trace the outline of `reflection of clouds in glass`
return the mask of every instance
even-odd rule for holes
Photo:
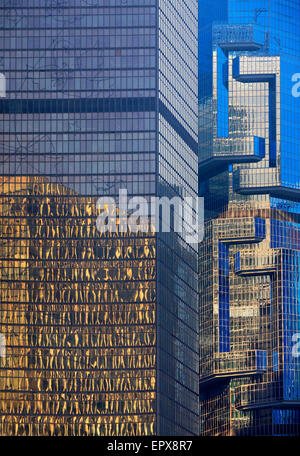
[[[0,26],[14,26],[18,24],[22,21],[23,17],[22,13],[19,8],[23,6],[23,1],[21,0],[16,0],[12,2],[11,0],[6,0],[4,3],[3,7],[5,8],[0,17]]]
[[[46,7],[49,8],[55,8],[66,7],[70,5],[70,1],[68,0],[46,0]]]
[[[10,147],[4,141],[0,146],[3,151],[0,166],[0,170],[5,174],[26,175],[41,175],[45,174],[57,176],[57,181],[60,182],[61,178],[58,174],[62,172],[62,166],[63,156],[59,154],[56,154],[56,146],[50,135],[29,135],[26,140],[21,134],[16,134],[16,139],[14,143],[10,142]],[[15,158],[13,162],[10,162],[11,153]],[[15,131],[17,129],[14,121],[10,122],[15,125]]]

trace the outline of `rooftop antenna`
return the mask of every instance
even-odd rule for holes
[[[255,11],[255,23],[257,23],[257,20],[259,16],[263,13],[268,12],[268,9],[264,8],[256,8]]]

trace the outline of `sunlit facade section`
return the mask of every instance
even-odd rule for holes
[[[119,233],[101,235],[96,228],[95,200],[89,197],[80,197],[64,187],[33,177],[18,177],[1,180],[1,331],[6,337],[6,356],[1,362],[1,435],[133,435],[154,433],[156,422],[155,414],[156,392],[155,261],[156,257],[154,233],[140,237],[128,234],[122,238]]]

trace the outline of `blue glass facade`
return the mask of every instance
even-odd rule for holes
[[[298,1],[275,0],[223,1],[210,11],[206,2],[199,0],[199,190],[206,198],[206,236],[200,248],[199,266],[200,270],[200,435],[298,435],[300,431],[299,410],[300,361],[294,349],[294,338],[299,332],[300,319],[299,282],[299,204],[300,198],[299,139],[299,98],[293,96],[293,75],[299,72],[300,49],[299,40],[300,5]]]

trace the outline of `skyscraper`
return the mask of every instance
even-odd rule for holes
[[[0,70],[7,79],[7,97],[0,101],[1,148],[0,189],[0,258],[1,280],[0,303],[0,331],[5,338],[6,352],[0,359],[0,435],[189,435],[198,433],[198,385],[199,373],[198,342],[197,249],[190,245],[177,233],[137,232],[100,233],[96,227],[96,201],[103,196],[117,197],[120,189],[126,189],[129,196],[196,196],[198,189],[197,121],[198,113],[197,73],[198,1],[142,0],[4,0],[1,16],[1,49]]]
[[[206,219],[205,238],[200,247],[199,261],[200,279],[200,435],[300,435],[300,357],[295,345],[300,336],[300,208],[299,123],[300,105],[294,85],[299,68],[300,38],[299,30],[300,14],[300,1],[286,0],[239,0],[219,1],[213,11],[207,7],[208,2],[199,0],[199,88],[200,96],[199,169],[200,193],[206,197]]]

